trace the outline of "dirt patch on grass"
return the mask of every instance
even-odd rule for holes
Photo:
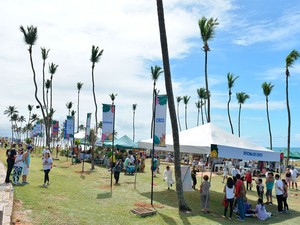
[[[160,204],[155,204],[152,206],[151,204],[142,202],[138,202],[133,205],[137,207],[138,207],[153,208],[151,207],[156,208],[164,208],[164,206]]]
[[[12,224],[15,225],[33,225],[32,220],[29,216],[31,214],[31,210],[24,210],[23,207],[23,202],[15,199],[14,202],[13,212],[12,217]]]
[[[109,185],[101,185],[103,186],[98,186],[95,188],[104,189],[106,190],[111,188],[111,186]],[[114,187],[113,185],[112,187]]]

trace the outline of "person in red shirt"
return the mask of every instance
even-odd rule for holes
[[[245,177],[245,178],[247,185],[246,184],[247,190],[250,190],[248,189],[252,190],[252,175],[250,170],[247,170]]]

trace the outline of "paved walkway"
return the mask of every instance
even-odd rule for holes
[[[1,218],[2,220],[2,225],[10,225],[11,223],[11,219],[13,207],[14,191],[13,187],[11,183],[7,184],[5,182],[6,172],[6,168],[2,162],[0,160],[0,225],[1,223]]]

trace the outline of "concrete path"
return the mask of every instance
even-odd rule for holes
[[[6,172],[6,168],[2,162],[0,160],[0,225],[2,221],[2,225],[9,225],[11,224],[13,205],[14,195],[14,191],[13,187],[11,183],[7,184],[5,182]]]

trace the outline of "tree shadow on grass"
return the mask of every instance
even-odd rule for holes
[[[103,199],[112,198],[112,190],[110,190],[110,191],[98,194],[97,197],[97,199]]]
[[[190,224],[189,217],[202,216],[212,221],[223,224],[238,224],[237,216],[234,212],[233,216],[233,220],[224,219],[221,217],[224,212],[224,208],[222,204],[222,200],[225,194],[219,192],[213,191],[210,192],[211,199],[210,200],[210,209],[211,213],[205,213],[201,212],[200,194],[199,191],[193,191],[189,192],[184,192],[184,196],[188,206],[192,209],[192,212],[188,214],[183,213],[179,213],[179,217],[181,218],[183,224]],[[286,213],[282,214],[277,214],[277,205],[270,206],[268,204],[265,208],[272,213],[272,217],[265,221],[260,221],[256,218],[246,218],[245,224],[273,224],[282,222],[286,222],[290,219],[300,217],[300,212],[292,210]],[[159,191],[153,193],[153,200],[160,203],[160,204],[175,208],[178,208],[177,202],[177,196],[175,190],[167,190],[165,191]],[[158,212],[163,218],[167,224],[173,224],[168,216],[160,213],[158,208]],[[150,199],[151,197],[151,192],[138,192],[143,196]],[[255,198],[256,192],[252,191],[247,193],[251,199]],[[255,208],[257,202],[249,199],[249,203]],[[276,198],[273,197],[273,202],[276,203]],[[227,215],[229,215],[229,211]]]

